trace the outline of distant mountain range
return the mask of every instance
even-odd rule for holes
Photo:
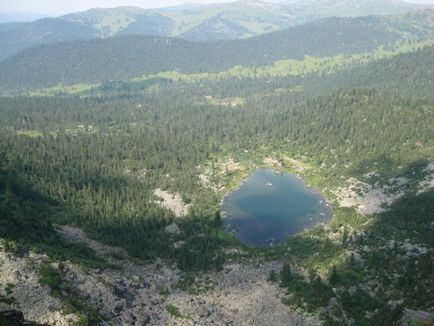
[[[59,84],[68,85],[83,83],[99,83],[112,80],[127,80],[147,74],[153,74],[161,72],[196,73],[219,72],[239,66],[256,67],[271,65],[280,60],[303,60],[306,55],[318,58],[329,58],[339,55],[349,56],[355,54],[361,54],[388,48],[408,42],[415,42],[434,39],[434,11],[427,10],[421,12],[386,17],[376,16],[349,18],[326,18],[286,29],[242,40],[225,40],[209,42],[195,42],[176,38],[136,35],[119,35],[102,39],[81,40],[52,44],[41,45],[21,52],[0,62],[0,86],[6,89],[23,89],[51,87]],[[86,25],[79,25],[85,33]],[[64,27],[70,22],[65,21]]]
[[[188,4],[160,9],[147,10],[134,7],[122,7],[107,9],[93,9],[83,12],[70,14],[56,18],[45,18],[27,23],[14,23],[0,24],[0,60],[35,45],[67,41],[107,37],[126,34],[138,35],[178,37],[194,41],[237,39],[245,38],[279,30],[322,18],[331,17],[352,17],[372,15],[394,15],[426,8],[427,6],[411,4],[398,0],[298,0],[278,2],[265,2],[254,0],[245,0],[236,2],[206,5]]]

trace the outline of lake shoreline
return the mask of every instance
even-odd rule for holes
[[[297,234],[313,228],[320,224],[330,222],[333,218],[333,209],[332,205],[319,190],[312,187],[299,175],[273,169],[256,168],[233,189],[227,192],[220,202],[220,209],[226,232],[230,233],[239,239],[242,243],[255,246],[281,242],[285,240],[291,235]],[[249,193],[247,196],[240,193],[243,189]],[[250,183],[250,188],[246,188],[246,182]],[[231,209],[239,213],[230,213]],[[229,204],[233,208],[228,208]]]

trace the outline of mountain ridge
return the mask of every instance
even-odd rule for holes
[[[371,15],[379,15],[402,14],[406,12],[419,10],[430,6],[409,4],[398,0],[383,0],[379,1],[367,0],[360,1],[350,0],[313,0],[307,5],[300,1],[287,1],[279,3],[256,1],[240,1],[203,5],[196,5],[190,4],[164,8],[150,9],[128,6],[112,8],[95,8],[82,12],[72,13],[55,18],[51,22],[43,19],[17,25],[13,28],[0,28],[0,42],[3,46],[0,52],[0,60],[17,53],[34,45],[52,43],[58,40],[63,41],[72,39],[69,35],[73,30],[75,39],[102,38],[123,34],[179,37],[191,40],[212,40],[245,38],[287,28],[318,19],[334,16],[341,17],[351,17]],[[46,33],[57,35],[57,39],[53,39]],[[60,24],[63,28],[54,27]]]
[[[186,73],[216,72],[232,68],[239,65],[247,67],[258,67],[272,64],[279,60],[293,59],[300,60],[306,56],[323,57],[357,54],[375,50],[382,46],[386,47],[404,41],[434,39],[434,30],[430,24],[434,11],[393,17],[328,18],[247,39],[206,42],[193,42],[182,39],[135,35],[117,36],[103,39],[79,40],[64,43],[36,46],[0,62],[0,85],[5,88],[48,87],[61,83],[67,85],[82,83],[96,83],[111,80],[126,80],[144,75],[167,71],[176,71]]]

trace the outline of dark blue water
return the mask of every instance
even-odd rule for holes
[[[330,219],[332,215],[331,209],[322,196],[307,186],[303,180],[291,174],[280,174],[270,170],[257,170],[244,181],[239,188],[227,195],[223,202],[222,209],[225,214],[225,229],[233,233],[244,243],[254,245],[264,245],[271,242],[276,243],[291,235]]]

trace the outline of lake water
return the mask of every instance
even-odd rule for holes
[[[225,229],[233,233],[244,243],[254,245],[264,245],[271,242],[276,243],[286,238],[290,235],[312,227],[321,222],[328,221],[332,215],[331,207],[321,195],[306,185],[304,181],[294,175],[285,173],[281,174],[270,170],[256,170],[241,184],[238,189],[228,194],[223,201],[222,208],[225,215]]]

